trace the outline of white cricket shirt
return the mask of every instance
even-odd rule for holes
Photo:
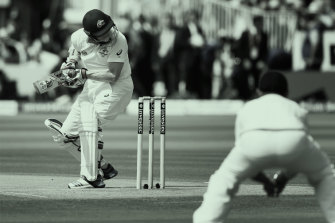
[[[95,44],[88,41],[89,39],[82,28],[72,34],[71,39],[72,46],[76,50],[69,50],[70,55],[69,56],[70,60],[72,58],[83,63],[84,67],[90,71],[97,72],[108,72],[108,62],[122,62],[124,63],[119,79],[120,80],[128,78],[131,74],[131,69],[128,56],[128,48],[127,41],[125,37],[122,33],[118,31],[117,37],[116,41],[112,41],[106,44]],[[90,91],[95,91],[99,89],[105,85],[110,83],[98,81],[88,79],[85,84],[84,89]]]
[[[301,107],[295,102],[291,100],[281,96],[277,94],[267,94],[259,98],[252,100],[246,103],[237,115],[235,127],[235,133],[236,139],[244,133],[249,131],[256,130],[307,130],[307,111]]]

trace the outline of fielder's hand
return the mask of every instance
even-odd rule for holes
[[[72,88],[76,88],[83,85],[86,81],[87,78],[86,73],[86,69],[82,68],[80,69],[64,69],[63,72],[62,72],[65,79],[65,81],[63,85],[64,86]]]

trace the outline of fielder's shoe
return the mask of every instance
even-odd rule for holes
[[[263,188],[266,193],[268,197],[274,197],[275,195],[275,187],[274,183],[270,182],[266,184],[263,184]]]
[[[104,188],[105,186],[105,182],[104,184],[103,179],[101,175],[99,174],[97,177],[97,179],[93,181],[88,181],[85,176],[83,176],[77,180],[73,182],[68,184],[68,188],[73,189],[91,188]]]
[[[277,172],[279,173],[275,173],[273,177],[273,180],[275,188],[274,196],[277,197],[280,195],[280,194],[284,189],[289,180],[289,178],[285,176],[286,175],[281,172]]]
[[[113,178],[118,175],[118,172],[109,162],[107,168],[103,169],[102,168],[103,174],[103,179],[107,180]]]

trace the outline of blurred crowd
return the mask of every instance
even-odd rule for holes
[[[142,14],[134,18],[131,12],[116,16],[115,21],[120,31],[124,33],[128,41],[130,59],[135,87],[134,97],[149,95],[163,95],[169,98],[228,99],[240,99],[247,100],[254,97],[259,77],[264,70],[269,68],[284,70],[292,70],[292,52],[288,51],[269,48],[268,40],[270,36],[264,29],[263,14],[254,14],[251,19],[252,25],[247,27],[237,39],[220,33],[215,40],[209,40],[204,31],[205,24],[201,22],[201,10],[191,9],[184,12],[181,18],[177,18],[173,13],[164,13],[158,16],[149,16]],[[66,57],[70,34],[81,26],[78,24],[67,24],[62,16],[66,6],[66,1],[55,1],[29,0],[25,1],[13,0],[10,6],[0,9],[0,98],[16,98],[15,83],[11,82],[1,68],[5,64],[15,64],[19,65],[32,60],[39,62],[42,51],[47,51],[59,56],[59,61],[50,72],[57,70]],[[293,11],[297,14],[297,28],[307,34],[303,41],[302,56],[306,63],[306,69],[319,70],[323,59],[322,33],[326,30],[330,30],[334,28],[333,2],[325,0],[224,0],[237,8],[241,5],[252,8],[258,8],[268,11],[288,10]],[[77,89],[58,88],[55,92],[41,96],[35,96],[37,100],[48,100],[66,94],[73,96],[77,93]]]

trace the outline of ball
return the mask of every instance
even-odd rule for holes
[[[149,189],[148,184],[144,184],[143,188],[146,189],[148,189],[148,187]]]
[[[156,185],[157,190],[158,189],[160,188],[160,184],[158,182]]]

